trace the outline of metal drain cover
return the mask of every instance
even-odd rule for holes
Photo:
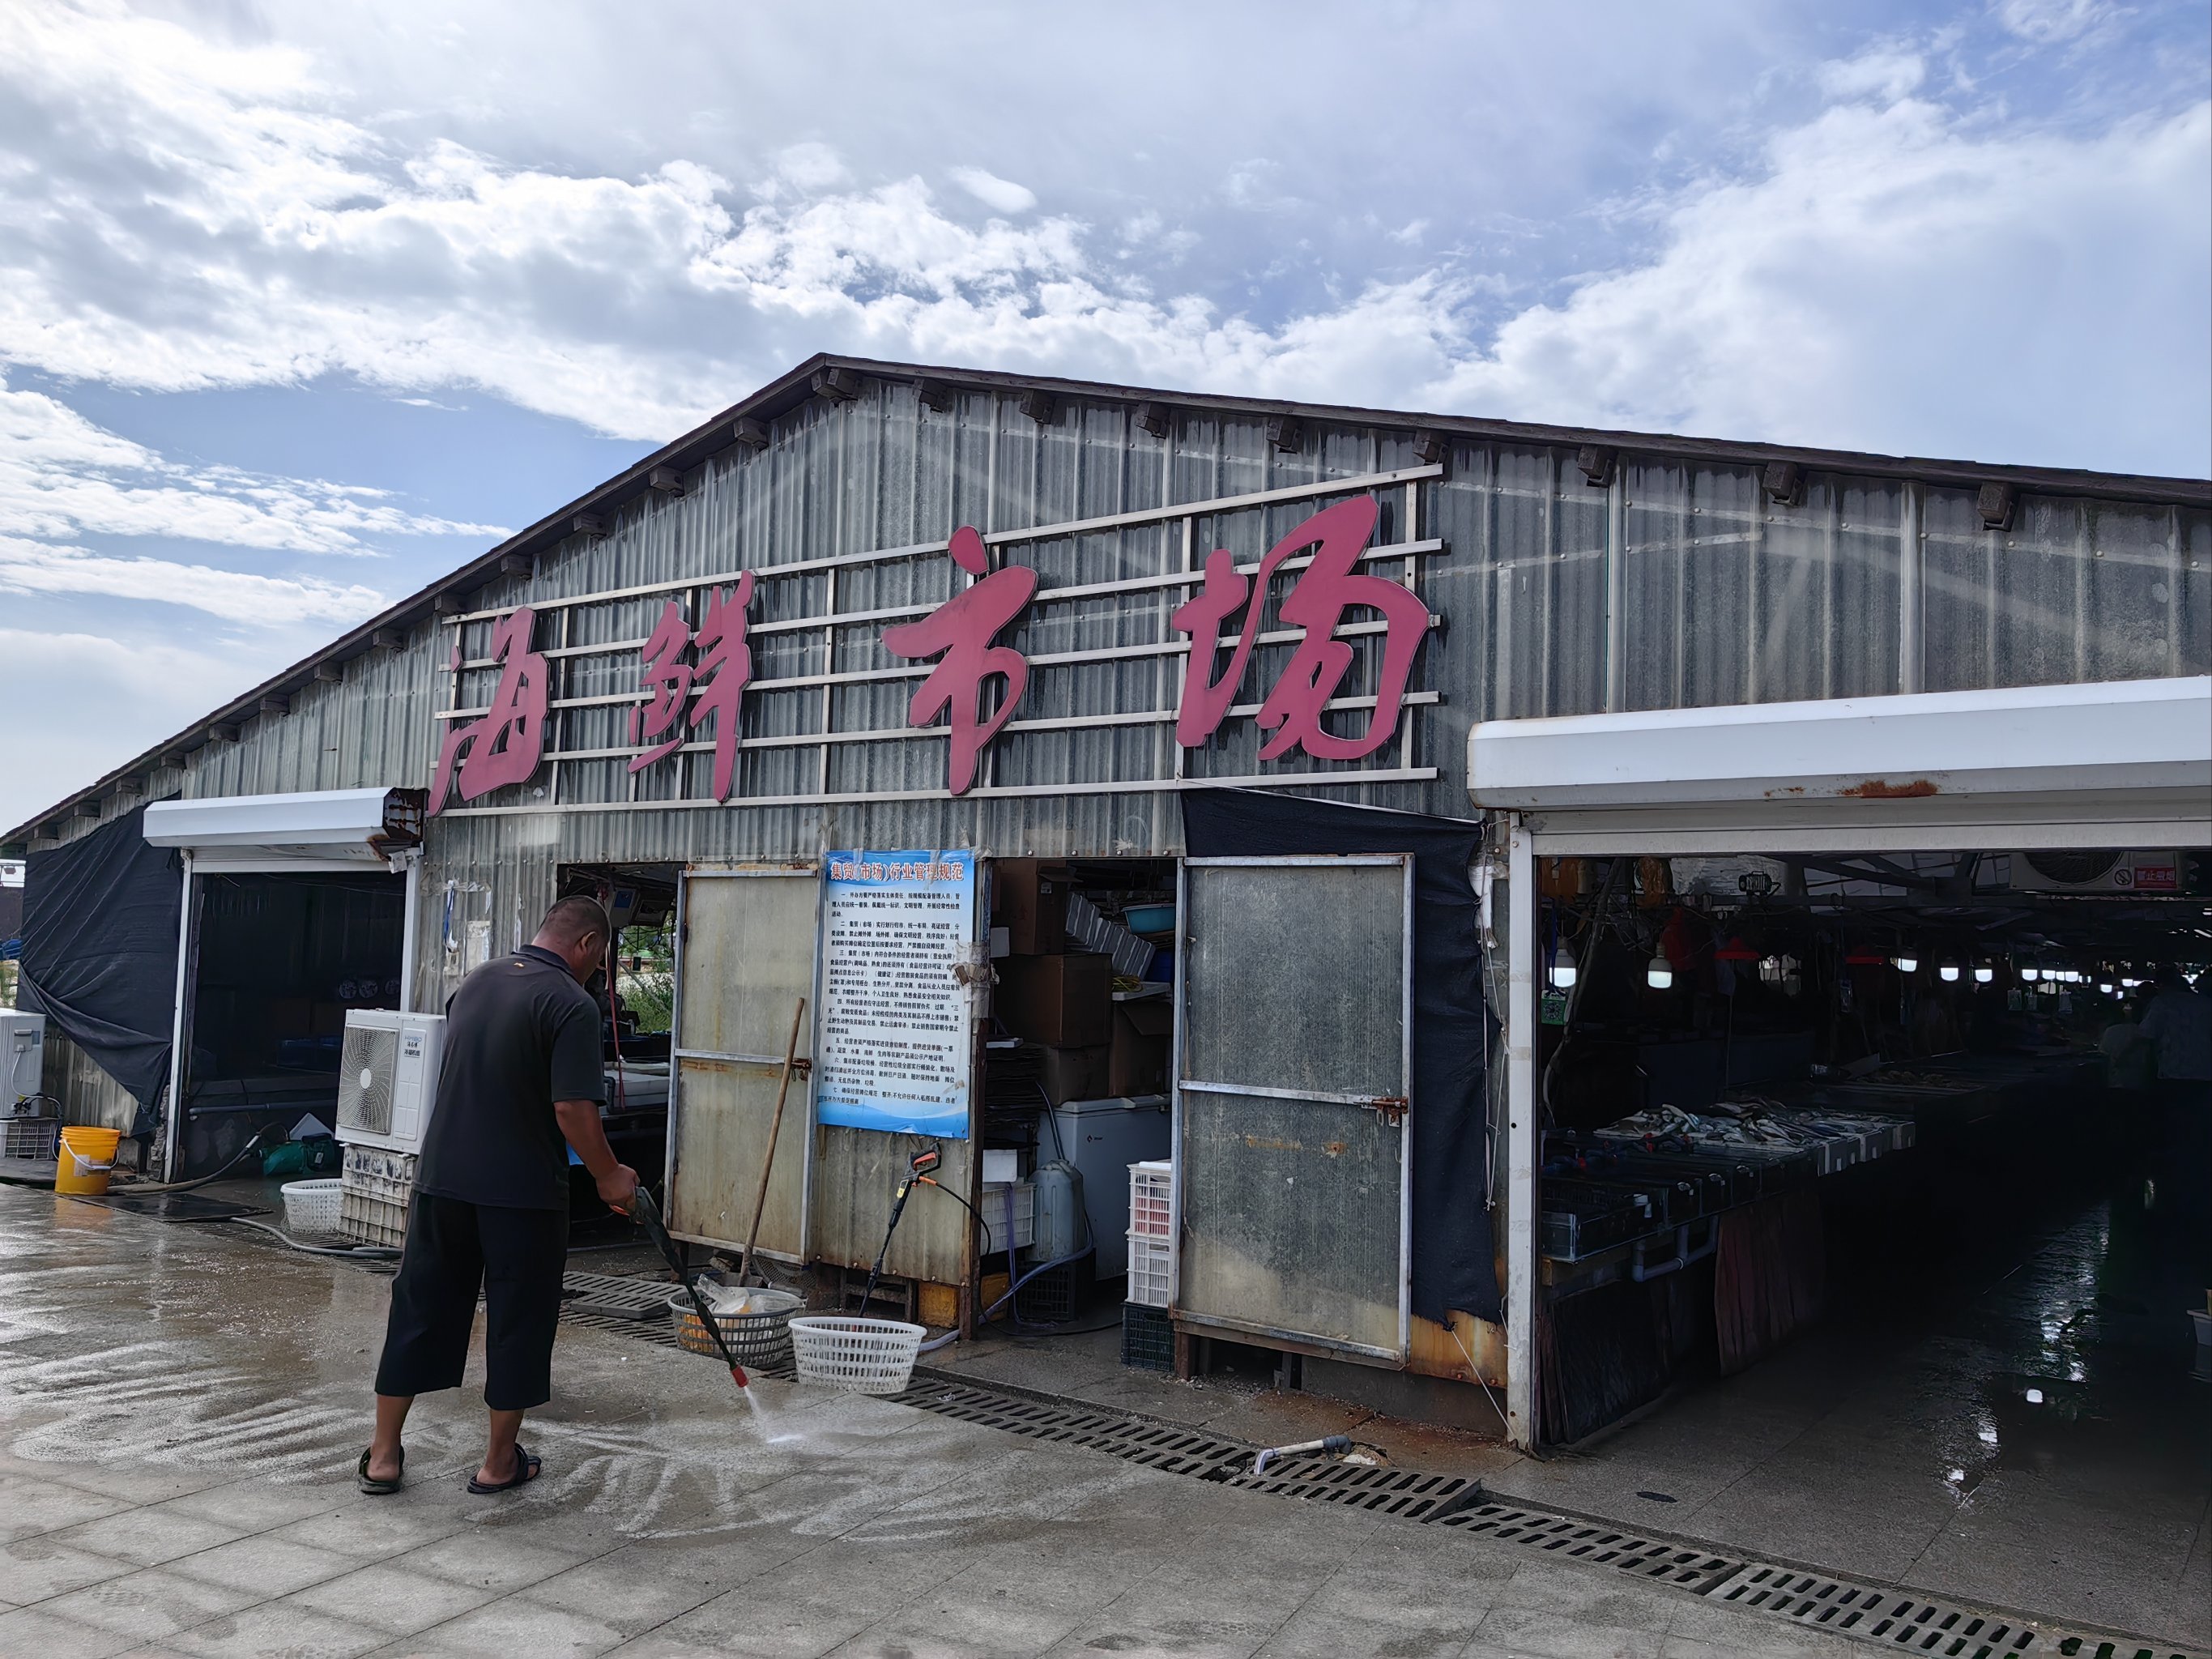
[[[1736,1559],[1666,1541],[1650,1540],[1603,1524],[1508,1504],[1485,1501],[1438,1518],[1435,1523],[1477,1536],[1533,1547],[1565,1559],[1610,1567],[1644,1578],[1670,1583],[1703,1594],[1741,1571],[1744,1564]]]
[[[642,1321],[665,1316],[667,1298],[680,1288],[671,1280],[647,1276],[623,1276],[572,1272],[563,1274],[562,1295],[569,1311],[610,1318]]]
[[[1294,1463],[1286,1468],[1276,1464],[1264,1475],[1251,1474],[1249,1467],[1227,1475],[1223,1483],[1235,1488],[1349,1506],[1408,1521],[1434,1522],[1484,1494],[1478,1480],[1373,1465],[1329,1462],[1303,1468]]]

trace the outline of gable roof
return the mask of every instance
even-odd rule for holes
[[[2212,509],[2212,480],[2113,474],[2082,470],[1981,464],[1402,411],[1185,392],[1051,377],[896,363],[832,354],[818,354],[573,501],[88,784],[0,836],[0,851],[14,853],[56,819],[68,820],[81,805],[202,745],[210,729],[243,722],[261,711],[264,699],[280,698],[313,678],[319,667],[375,649],[380,633],[415,626],[511,568],[503,562],[527,558],[574,534],[582,514],[606,517],[647,490],[657,469],[690,470],[737,442],[739,421],[769,422],[816,396],[831,373],[1001,392],[1043,392],[1094,402],[1155,403],[1175,410],[1262,418],[1281,415],[1487,441],[1576,448],[1593,445],[1685,459],[1753,465],[1790,460],[1808,470],[1887,477],[1957,488],[2002,483],[2039,493]]]

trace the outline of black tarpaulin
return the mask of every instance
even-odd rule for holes
[[[180,857],[174,849],[149,846],[143,836],[142,807],[64,847],[31,854],[27,860],[19,1006],[46,1014],[50,1028],[75,1044],[149,1109],[167,1082],[173,1025],[182,878]]]
[[[1414,1077],[1411,1098],[1411,1304],[1414,1314],[1443,1323],[1453,1310],[1492,1322],[1504,1319],[1490,1212],[1486,1054],[1496,1034],[1483,995],[1480,908],[1469,874],[1483,833],[1478,823],[1254,791],[1202,790],[1182,795],[1186,848],[1191,857],[1410,854],[1413,861]]]

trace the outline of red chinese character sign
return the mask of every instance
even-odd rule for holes
[[[1415,656],[1430,625],[1426,606],[1410,589],[1380,577],[1353,573],[1375,528],[1379,509],[1373,497],[1359,497],[1325,509],[1289,532],[1262,558],[1254,581],[1239,573],[1225,549],[1209,555],[1201,590],[1172,614],[1173,627],[1192,636],[1176,727],[1177,740],[1187,748],[1204,744],[1218,727],[1236,699],[1257,638],[1270,580],[1286,560],[1312,547],[1313,558],[1280,606],[1281,620],[1302,629],[1303,638],[1259,710],[1258,725],[1275,733],[1259,749],[1260,760],[1276,759],[1295,745],[1319,761],[1359,760],[1382,748],[1396,729]],[[1368,608],[1381,614],[1385,629],[1376,704],[1364,731],[1356,737],[1338,737],[1325,729],[1322,716],[1354,663],[1353,647],[1334,636],[1346,611]],[[1214,674],[1224,626],[1242,609],[1245,615],[1224,670]]]
[[[951,793],[960,796],[973,785],[980,751],[1010,719],[1027,684],[1030,665],[1018,649],[991,645],[992,639],[1024,611],[1037,588],[1037,573],[1024,566],[1006,566],[990,573],[984,545],[977,531],[963,526],[951,538],[951,555],[958,567],[981,578],[921,621],[886,629],[881,637],[885,648],[896,654],[916,659],[943,654],[909,702],[908,725],[929,726],[939,712],[950,708],[951,745],[948,779]],[[987,681],[1000,677],[1006,682],[995,708],[986,711]]]
[[[742,696],[752,674],[746,619],[755,586],[755,573],[744,572],[732,592],[712,591],[702,623],[696,632],[690,629],[678,603],[670,599],[641,652],[641,682],[647,700],[631,712],[630,740],[633,744],[653,744],[629,761],[629,770],[637,772],[679,749],[686,735],[712,722],[714,735],[713,799],[726,801],[735,783]],[[683,659],[687,647],[695,653],[691,661]]]
[[[535,618],[533,609],[523,606],[494,622],[490,657],[501,672],[488,709],[473,721],[454,723],[445,736],[435,767],[428,810],[433,816],[441,811],[456,788],[463,801],[472,801],[496,787],[526,781],[537,770],[542,759],[549,691],[546,659],[531,647]]]

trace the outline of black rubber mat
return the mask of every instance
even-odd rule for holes
[[[207,1198],[189,1192],[138,1195],[118,1194],[79,1197],[79,1201],[100,1205],[115,1210],[162,1220],[179,1222],[215,1222],[268,1213],[261,1207]]]

